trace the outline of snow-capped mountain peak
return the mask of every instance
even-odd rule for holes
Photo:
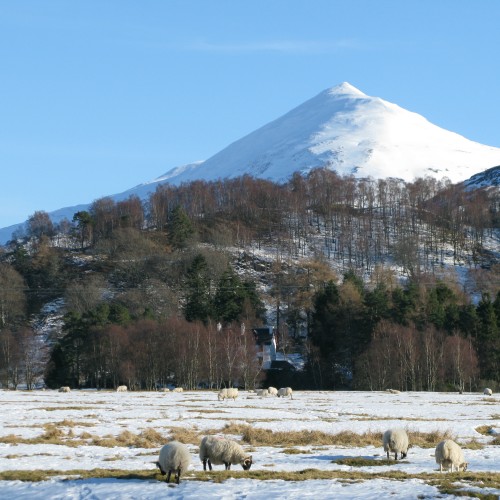
[[[500,149],[482,145],[432,124],[419,114],[411,112],[380,98],[368,96],[347,82],[326,90],[280,117],[230,145],[193,169],[173,169],[168,172],[168,182],[173,184],[198,179],[212,180],[220,178],[230,178],[246,174],[279,182],[287,180],[295,171],[306,173],[315,167],[325,167],[336,171],[340,174],[379,178],[396,177],[409,181],[427,175],[440,178],[447,177],[453,182],[459,182],[485,169],[500,163]]]

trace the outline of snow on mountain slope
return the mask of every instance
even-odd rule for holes
[[[199,179],[212,180],[237,177],[245,174],[278,182],[286,181],[295,172],[306,173],[315,167],[324,167],[337,171],[340,175],[352,174],[358,177],[386,178],[395,177],[410,181],[417,177],[432,176],[438,178],[448,177],[452,182],[460,182],[500,163],[500,149],[480,144],[431,124],[423,117],[377,97],[368,96],[348,83],[344,83],[326,90],[273,121],[231,144],[207,160],[173,168],[160,177],[110,197],[117,202],[134,194],[144,200],[160,185],[166,183],[174,185]],[[59,209],[49,214],[56,224],[64,218],[71,220],[75,211],[88,209],[89,204]],[[0,229],[0,245],[11,239],[12,232],[22,227],[23,223]]]
[[[173,184],[198,179],[230,178],[245,174],[277,181],[284,181],[297,171],[305,173],[316,167],[327,167],[341,174],[353,174],[357,177],[372,177],[376,178],[397,177],[408,181],[428,175],[439,178],[447,177],[454,183],[500,163],[500,149],[483,145],[433,125],[420,115],[378,98],[368,96],[348,83],[343,83],[321,93],[277,119],[233,143],[194,169],[172,169],[161,178]]]

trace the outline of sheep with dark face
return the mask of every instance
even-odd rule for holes
[[[435,458],[436,462],[440,467],[440,471],[447,470],[454,472],[455,468],[459,473],[461,470],[466,471],[468,465],[464,458],[463,452],[459,445],[453,441],[448,439],[441,442],[437,445],[435,452]]]
[[[176,441],[172,441],[161,448],[158,460],[155,465],[159,468],[162,475],[167,474],[166,482],[169,483],[172,472],[174,472],[176,483],[179,485],[181,474],[187,470],[191,462],[191,455],[187,447],[183,443]]]
[[[67,393],[71,392],[71,390],[69,386],[63,386],[61,387],[60,387],[58,391],[61,392],[63,392]]]
[[[484,395],[491,396],[493,393],[492,389],[488,388],[485,388],[483,392]]]
[[[234,441],[227,439],[214,436],[205,436],[202,440],[200,446],[199,457],[203,464],[203,469],[206,470],[207,462],[210,471],[212,468],[212,464],[217,465],[225,464],[225,470],[230,470],[231,464],[240,464],[244,470],[249,470],[252,464],[252,456],[245,453],[242,447]]]
[[[383,435],[383,443],[384,449],[387,453],[387,459],[389,460],[390,456],[390,452],[395,453],[395,461],[398,457],[398,453],[400,453],[400,458],[402,459],[406,458],[409,446],[409,441],[408,436],[405,430],[400,428],[395,429],[390,429],[386,431]]]

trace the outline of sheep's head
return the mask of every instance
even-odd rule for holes
[[[466,471],[468,467],[468,463],[466,462],[465,462],[461,464],[460,463],[459,470],[462,469],[462,471]]]
[[[245,471],[250,469],[253,462],[252,461],[252,456],[249,456],[245,458],[244,459],[241,463],[242,466]]]
[[[155,464],[160,470],[160,473],[163,475],[167,474],[166,473],[162,468],[159,461],[156,461]]]

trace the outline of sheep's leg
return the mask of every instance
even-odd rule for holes
[[[180,480],[181,471],[180,467],[179,467],[176,472],[175,479],[176,480],[176,484],[179,484]]]
[[[208,459],[208,462],[209,470],[212,471],[212,465],[210,459]]]
[[[440,466],[440,471],[442,474],[443,470],[443,465],[441,461]]]
[[[232,464],[225,462],[224,461],[225,469],[226,470],[230,470],[230,465]]]
[[[207,459],[203,459],[203,470],[206,471]]]
[[[397,462],[397,455],[398,455],[396,451],[395,453],[395,459]]]
[[[390,458],[389,451],[387,451],[387,460],[391,459]]]
[[[170,482],[171,472],[173,471],[169,470],[167,475],[166,482],[168,483]]]

